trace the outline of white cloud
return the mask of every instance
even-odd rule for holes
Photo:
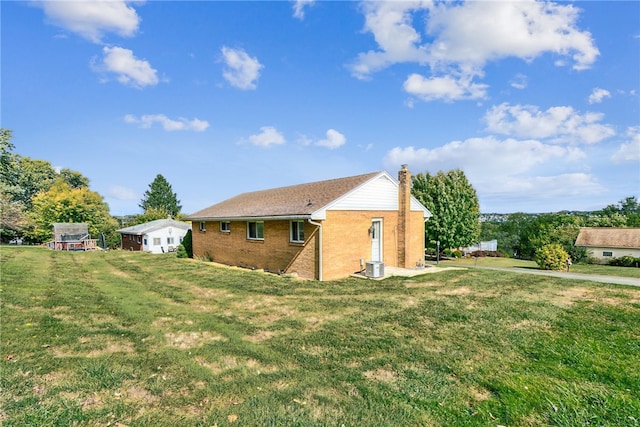
[[[481,198],[500,196],[502,199],[517,198],[524,200],[545,197],[559,197],[578,194],[585,195],[601,193],[603,188],[592,175],[579,172],[567,171],[568,165],[585,158],[585,153],[577,148],[546,144],[535,140],[517,140],[513,139],[499,140],[493,137],[473,138],[463,141],[455,141],[433,149],[409,147],[395,147],[387,153],[384,160],[385,168],[394,169],[407,163],[414,172],[427,171],[434,173],[440,170],[462,169],[478,193]],[[548,173],[549,170],[560,170],[555,173]]]
[[[607,90],[600,88],[594,88],[591,94],[588,99],[589,104],[600,103],[605,98],[610,98],[611,96],[610,92]]]
[[[303,20],[304,18],[305,12],[305,8],[312,6],[315,2],[315,0],[293,0],[294,5],[293,6],[294,11],[293,16],[298,19]]]
[[[625,162],[629,162],[633,161],[638,162],[640,161],[640,127],[630,127],[627,132],[627,136],[629,137],[629,141],[625,143],[624,142],[612,157],[611,160],[617,163]]]
[[[108,188],[107,193],[108,196],[117,200],[134,200],[138,199],[138,194],[132,189],[122,186],[117,185],[113,185]]]
[[[133,36],[137,32],[140,20],[135,10],[127,4],[132,1],[108,0],[104,1],[98,0],[87,1],[82,0],[54,1],[48,0],[34,3],[43,9],[49,21],[53,24],[75,33],[95,43],[100,43],[106,33],[114,33],[120,36],[127,37]]]
[[[466,99],[481,99],[486,97],[486,92],[488,85],[473,83],[468,78],[456,79],[452,76],[436,77],[427,78],[415,73],[410,75],[404,83],[403,88],[408,93],[426,101],[441,99],[447,102]]]
[[[520,89],[521,90],[526,88],[527,86],[527,76],[526,76],[522,74],[518,74],[509,82],[512,87],[516,89]]]
[[[529,61],[546,53],[572,58],[574,70],[589,68],[599,54],[590,33],[577,28],[578,9],[573,6],[530,0],[503,2],[492,1],[436,2],[426,1],[362,1],[361,7],[365,16],[365,31],[372,34],[379,49],[361,53],[350,66],[352,74],[357,78],[365,79],[375,72],[397,63],[415,63],[429,67],[431,76],[425,78],[414,73],[405,83],[405,90],[411,92],[413,88],[417,96],[427,101],[435,99],[475,99],[483,97],[488,86],[472,83],[472,79],[483,76],[483,68],[487,62],[512,57]],[[413,26],[417,22],[425,22],[424,28]],[[522,87],[523,81],[516,81],[513,87]]]
[[[504,103],[493,107],[486,112],[484,119],[487,124],[487,131],[522,138],[541,138],[548,139],[553,142],[567,142],[593,144],[615,135],[614,127],[598,123],[603,119],[603,115],[598,113],[578,114],[572,107],[564,106],[552,107],[545,111],[540,111],[537,106],[527,105],[512,105]]]
[[[249,141],[253,144],[258,146],[267,147],[273,145],[278,145],[283,144],[286,142],[284,137],[276,128],[268,126],[260,127],[261,133],[249,136]]]
[[[184,118],[178,118],[177,120],[171,119],[162,114],[157,114],[155,115],[143,115],[139,118],[132,115],[126,115],[124,118],[124,122],[132,124],[137,124],[142,128],[150,128],[155,123],[159,123],[165,131],[192,131],[201,132],[205,130],[209,127],[209,122],[195,118],[191,120]]]
[[[243,50],[230,48],[223,46],[221,50],[227,68],[223,73],[224,78],[233,86],[243,90],[256,89],[256,82],[260,75],[260,70],[264,67],[255,57],[251,57]]]
[[[94,71],[113,73],[117,75],[117,81],[125,85],[139,88],[156,85],[159,81],[156,70],[152,67],[148,61],[136,58],[131,50],[115,46],[113,47],[104,47],[102,63],[98,64],[92,64]]]
[[[346,137],[339,132],[333,129],[329,129],[326,133],[326,138],[318,141],[316,145],[327,148],[332,150],[338,148],[346,143]]]

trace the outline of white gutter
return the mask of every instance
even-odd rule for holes
[[[319,260],[318,258],[319,266],[319,281],[323,281],[323,271],[322,266],[323,258],[322,253],[323,255],[322,236],[322,225],[323,224],[312,221],[309,217],[308,222],[312,225],[316,225],[319,229],[318,233],[319,239]]]

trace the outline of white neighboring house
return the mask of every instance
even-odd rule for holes
[[[188,223],[168,219],[161,219],[116,230],[121,234],[121,247],[123,250],[138,251],[142,251],[154,253],[174,252],[182,241],[187,232],[192,226]]]
[[[601,263],[608,263],[610,259],[626,256],[640,257],[640,228],[584,227],[580,230],[574,246],[585,247],[590,256],[596,259]]]

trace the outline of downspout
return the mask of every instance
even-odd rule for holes
[[[318,280],[321,281],[323,280],[323,267],[322,269],[323,261],[323,256],[322,233],[322,225],[323,224],[312,221],[309,217],[308,222],[312,225],[313,225],[317,226],[319,231],[318,235],[319,243],[319,251],[318,260],[319,264],[318,269],[319,276]]]

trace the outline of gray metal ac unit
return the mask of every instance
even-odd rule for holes
[[[384,263],[380,262],[372,261],[366,263],[366,268],[365,273],[366,277],[373,278],[385,277],[384,276]]]

